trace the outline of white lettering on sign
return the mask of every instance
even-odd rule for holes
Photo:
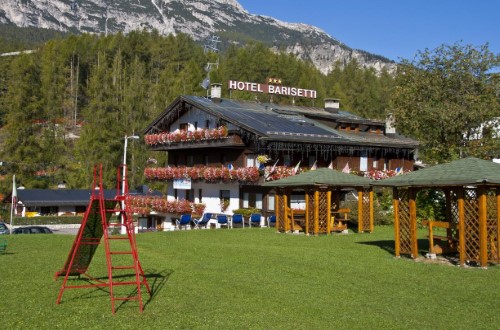
[[[301,88],[276,85],[269,85],[257,83],[237,81],[230,80],[228,85],[229,89],[236,90],[253,92],[275,94],[275,95],[294,96],[310,98],[316,98],[317,94],[316,90],[303,89]]]

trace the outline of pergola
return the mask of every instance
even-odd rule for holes
[[[460,257],[460,264],[464,265],[468,262],[475,262],[484,267],[489,263],[498,263],[500,259],[500,164],[475,158],[465,158],[445,164],[437,165],[404,175],[393,177],[373,183],[374,186],[382,186],[393,187],[394,224],[395,232],[395,255],[407,254],[414,258],[418,256],[417,223],[416,213],[418,206],[416,200],[417,193],[423,189],[433,188],[440,189],[444,192],[446,203],[446,221],[442,223],[442,227],[454,232]],[[432,229],[428,241],[432,242]],[[433,252],[433,246],[430,246],[430,252]]]
[[[296,225],[294,219],[294,213],[302,213],[302,230],[307,234],[318,234],[323,233],[330,234],[334,229],[332,221],[332,214],[339,210],[340,205],[341,189],[351,188],[357,191],[358,207],[358,231],[373,232],[373,193],[370,179],[349,174],[326,168],[321,168],[278,180],[265,183],[262,186],[276,187],[276,229],[281,232],[289,232],[294,230]],[[290,206],[290,199],[293,189],[301,189],[305,191],[306,210],[293,210]]]

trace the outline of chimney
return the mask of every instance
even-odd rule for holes
[[[325,105],[324,107],[325,111],[332,113],[337,113],[339,112],[340,104],[340,99],[331,98],[327,98],[323,101],[325,101]]]
[[[212,84],[211,85],[211,98],[214,103],[220,103],[221,101],[221,88],[222,84],[218,83],[214,83]]]
[[[387,114],[385,122],[385,131],[386,135],[392,135],[396,134],[396,130],[394,125],[395,123],[395,119],[392,113],[388,113],[390,114]]]

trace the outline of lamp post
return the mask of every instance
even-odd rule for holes
[[[125,135],[124,142],[124,151],[123,164],[122,185],[122,196],[125,197],[126,174],[127,169],[126,168],[126,157],[127,153],[128,139],[135,139],[135,140],[139,139],[139,136],[134,135],[130,136]],[[121,220],[122,225],[120,229],[121,234],[126,234],[126,231],[123,214]],[[125,210],[125,200],[123,200],[122,203],[122,210]]]

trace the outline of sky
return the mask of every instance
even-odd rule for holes
[[[413,60],[419,51],[432,50],[441,45],[451,45],[458,43],[465,45],[479,46],[489,43],[489,51],[500,54],[500,0],[306,0],[237,0],[251,14],[269,16],[290,23],[303,23],[315,26],[352,48],[364,50],[398,62],[402,59]]]

